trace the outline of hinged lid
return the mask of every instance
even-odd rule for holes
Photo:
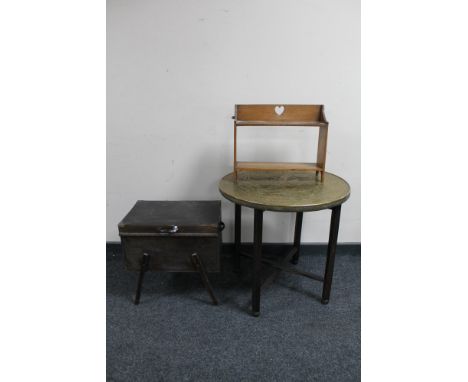
[[[214,201],[138,201],[135,205],[125,217],[118,225],[120,236],[216,236],[220,230],[221,216],[221,203],[218,199]]]

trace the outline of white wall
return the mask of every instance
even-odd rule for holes
[[[223,216],[226,226],[223,237],[225,242],[233,242],[233,205],[222,198],[217,189],[218,180],[232,169],[233,131],[231,118],[235,103],[324,103],[330,124],[327,159],[327,170],[345,178],[351,185],[351,198],[343,205],[339,242],[360,242],[360,0],[236,0],[108,0],[107,7],[107,241],[119,241],[117,224],[138,199],[155,200],[222,199]],[[255,141],[258,155],[276,158],[278,147],[284,147],[281,159],[295,159],[310,160],[307,139],[314,137],[311,131],[303,128],[266,134],[247,130],[238,138],[242,156],[254,155],[252,138],[255,134],[262,138]],[[264,242],[280,242],[293,240],[293,214],[269,212],[264,217]],[[304,214],[302,242],[326,242],[328,237],[330,210]],[[244,209],[243,240],[252,241],[252,210]]]

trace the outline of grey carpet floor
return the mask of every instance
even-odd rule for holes
[[[235,275],[231,270],[230,253],[223,254],[223,271],[209,276],[221,305],[213,306],[196,273],[148,273],[145,278],[140,306],[132,304],[137,275],[124,269],[122,257],[117,248],[107,250],[107,381],[269,381],[360,381],[360,253],[340,246],[337,255],[330,303],[325,306],[320,304],[321,283],[284,272],[280,274],[274,283],[262,290],[261,301],[261,315],[257,318],[250,315],[250,259],[242,258],[242,276]],[[317,273],[323,273],[325,261],[324,249],[306,250],[301,255],[298,267]]]

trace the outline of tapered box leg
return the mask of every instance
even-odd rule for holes
[[[137,284],[137,288],[134,300],[134,304],[137,305],[139,304],[140,300],[142,285],[144,277],[144,273],[145,274],[149,267],[149,255],[146,253],[144,253],[142,258],[140,270]]]

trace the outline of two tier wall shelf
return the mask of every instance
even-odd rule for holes
[[[328,123],[325,117],[323,105],[278,105],[271,104],[267,105],[235,105],[234,128],[234,171],[236,179],[239,171],[301,171],[311,172],[315,171],[317,175],[320,173],[320,179],[323,183],[324,177],[327,145]],[[237,126],[312,126],[319,127],[319,135],[316,162],[312,163],[268,162],[253,162],[237,161]]]

